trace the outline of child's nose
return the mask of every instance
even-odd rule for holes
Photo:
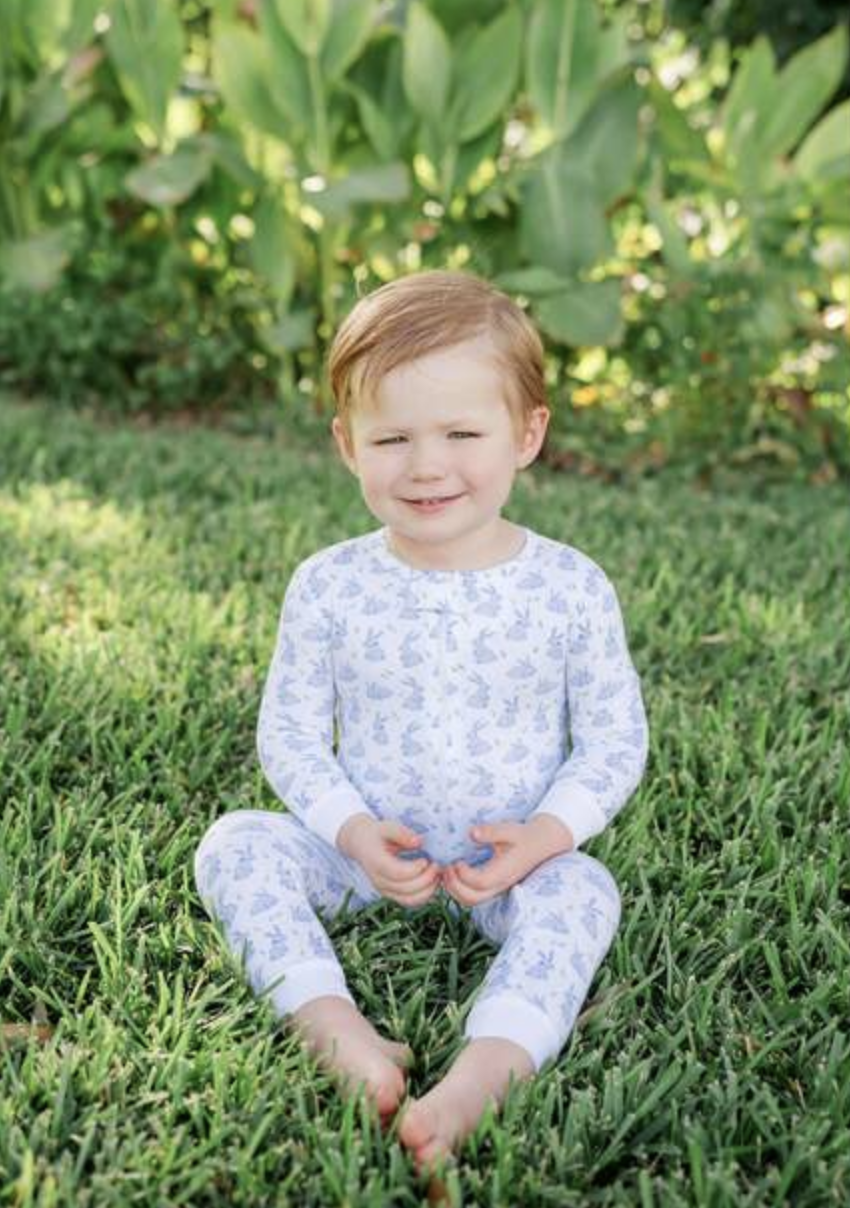
[[[442,455],[436,447],[429,443],[411,446],[408,463],[410,475],[420,481],[437,480],[442,477],[444,460]]]

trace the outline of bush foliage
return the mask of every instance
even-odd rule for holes
[[[840,352],[848,325],[850,230],[844,197],[849,156],[844,136],[850,101],[831,108],[848,65],[847,30],[839,24],[780,62],[764,35],[732,54],[722,39],[702,53],[650,6],[566,0],[429,0],[387,8],[372,0],[294,6],[267,0],[70,2],[50,8],[7,5],[0,12],[0,374],[6,384],[66,401],[153,412],[227,407],[279,394],[296,404],[300,392],[328,403],[322,356],[337,322],[362,290],[417,267],[462,266],[491,276],[528,307],[550,347],[553,394],[573,405],[572,385],[663,449],[778,456],[827,476],[847,466],[848,373]]]

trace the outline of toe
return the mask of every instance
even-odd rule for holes
[[[436,1136],[437,1124],[433,1111],[426,1105],[419,1101],[414,1100],[406,1109],[401,1121],[398,1134],[400,1140],[405,1146],[418,1152],[422,1147],[430,1142]]]
[[[385,1071],[379,1078],[373,1078],[371,1082],[372,1094],[381,1117],[392,1114],[397,1110],[405,1094],[406,1088],[405,1079],[401,1072],[395,1065]]]
[[[366,1067],[346,1071],[342,1076],[342,1084],[345,1091],[356,1097],[364,1093],[377,1110],[382,1119],[395,1114],[406,1093],[406,1085],[405,1078],[398,1066],[384,1056],[372,1061]]]
[[[446,1165],[451,1161],[453,1156],[451,1148],[446,1144],[442,1138],[436,1137],[416,1151],[414,1158],[414,1162],[419,1173],[433,1175],[444,1172]]]
[[[401,1042],[396,1042],[388,1040],[382,1040],[382,1046],[386,1051],[389,1057],[397,1064],[403,1068],[407,1068],[412,1064],[414,1056],[413,1052],[410,1046]]]

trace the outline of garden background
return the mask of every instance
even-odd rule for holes
[[[646,781],[616,824],[587,847],[610,865],[624,891],[624,923],[575,1033],[557,1064],[475,1131],[448,1190],[457,1204],[844,1204],[849,1192],[850,1043],[846,1032],[850,661],[846,636],[850,390],[850,72],[843,6],[648,0],[312,0],[2,0],[0,25],[0,1204],[418,1204],[425,1195],[399,1145],[379,1134],[364,1105],[346,1105],[245,987],[216,940],[191,886],[191,853],[208,823],[226,808],[275,805],[253,753],[256,715],[283,591],[294,566],[316,548],[375,526],[333,450],[324,356],[335,326],[362,292],[417,267],[464,267],[494,279],[526,306],[544,334],[554,419],[539,464],[521,476],[508,514],[597,558],[618,586],[654,738]],[[418,1095],[449,1065],[490,950],[435,902],[413,920],[383,902],[369,913],[328,923],[358,1001],[378,1026],[417,1050],[410,1089]]]

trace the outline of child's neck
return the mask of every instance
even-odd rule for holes
[[[437,546],[411,541],[388,527],[386,531],[386,544],[391,553],[397,558],[415,569],[469,571],[487,569],[511,560],[519,554],[524,545],[525,535],[523,528],[500,517],[498,526],[490,540],[471,551],[462,549],[450,543]]]

